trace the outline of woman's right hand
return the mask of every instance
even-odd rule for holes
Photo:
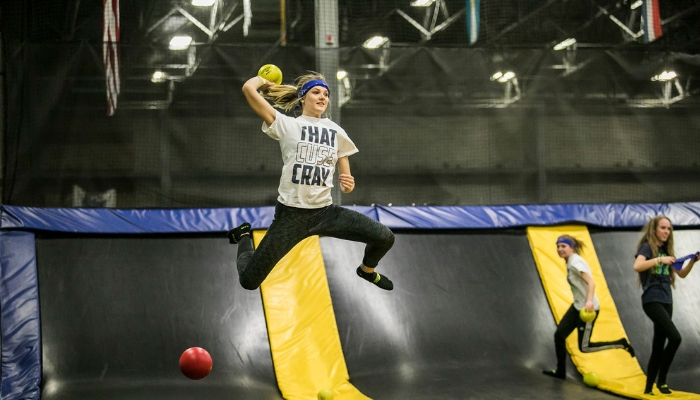
[[[259,76],[254,76],[246,81],[242,89],[244,95],[248,103],[256,114],[261,117],[268,126],[274,122],[276,117],[276,111],[265,99],[261,94],[259,90],[266,90],[275,84]]]
[[[676,258],[672,256],[662,256],[664,257],[659,257],[661,263],[667,265],[672,264],[674,261],[675,263]]]
[[[258,91],[264,92],[265,91],[269,88],[275,85],[275,83],[268,80],[258,75],[258,78],[261,80],[262,84],[258,89]]]

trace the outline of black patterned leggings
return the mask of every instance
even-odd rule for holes
[[[366,246],[362,263],[366,266],[372,268],[376,267],[381,259],[392,247],[395,239],[392,231],[382,224],[358,212],[334,205],[316,209],[303,209],[286,206],[278,202],[276,206],[274,219],[266,234],[256,250],[253,246],[252,238],[246,235],[241,238],[237,250],[237,267],[242,287],[249,290],[257,289],[279,261],[297,244],[306,238],[315,235],[326,236],[366,243]]]
[[[654,325],[654,334],[652,344],[652,350],[647,369],[647,378],[645,392],[651,391],[655,380],[659,385],[667,383],[667,375],[676,352],[681,343],[681,336],[677,329],[672,321],[673,305],[656,302],[643,303],[643,309],[646,315],[650,318]],[[668,344],[665,343],[668,338]]]
[[[557,371],[562,372],[566,370],[565,358],[567,353],[565,343],[566,339],[574,330],[578,329],[578,342],[579,350],[584,353],[588,353],[612,349],[624,349],[628,341],[623,338],[609,342],[590,342],[592,331],[600,311],[596,311],[596,315],[592,322],[583,322],[580,318],[579,311],[572,305],[565,314],[558,325],[554,336],[555,340],[555,350],[557,358]]]

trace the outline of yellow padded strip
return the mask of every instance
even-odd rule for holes
[[[609,290],[589,233],[585,226],[559,226],[555,227],[527,227],[527,233],[533,254],[553,315],[558,323],[573,302],[573,296],[566,277],[566,266],[564,260],[559,257],[556,251],[556,239],[563,234],[569,234],[584,243],[585,249],[581,255],[587,262],[591,269],[601,310],[591,337],[592,342],[615,340],[626,336],[615,305]],[[660,394],[655,388],[656,396],[646,396],[642,394],[646,381],[646,377],[636,358],[631,358],[625,350],[617,349],[585,354],[579,351],[577,333],[573,332],[567,339],[566,345],[574,364],[581,374],[595,372],[600,378],[599,389],[635,399],[658,399]],[[699,399],[697,394],[674,391],[671,395],[663,395],[663,398],[682,399]],[[643,312],[640,305],[639,312]],[[630,269],[632,261],[630,257]]]
[[[314,236],[303,241],[293,248],[276,266],[260,287],[262,295],[273,362],[279,388],[284,398],[288,400],[303,400],[316,399],[319,390],[326,389],[333,391],[335,400],[369,400],[349,382],[349,376],[342,351],[318,236]],[[256,248],[264,236],[265,231],[254,231],[253,237]]]

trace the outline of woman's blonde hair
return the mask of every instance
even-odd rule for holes
[[[652,258],[655,258],[659,256],[659,247],[657,244],[658,239],[656,235],[656,231],[661,220],[668,220],[671,225],[671,229],[670,234],[666,242],[666,249],[668,253],[667,256],[675,256],[674,247],[673,229],[672,224],[669,218],[664,216],[656,216],[648,221],[644,226],[642,230],[642,236],[638,243],[637,247],[638,251],[644,243],[648,243],[652,252]],[[675,286],[675,270],[669,266],[669,273],[672,286]]]
[[[310,71],[309,72],[296,78],[293,85],[284,84],[271,86],[268,90],[264,91],[262,95],[265,99],[271,102],[272,106],[283,110],[289,112],[297,107],[302,108],[301,103],[302,98],[298,97],[298,92],[304,84],[312,80],[322,80],[326,82],[325,78],[321,73]],[[330,112],[330,100],[329,98],[327,111],[325,112]]]
[[[576,254],[581,254],[585,248],[586,247],[584,243],[570,235],[562,235],[557,239],[557,243],[560,243],[560,239],[564,239],[570,242],[572,243],[570,244],[572,248]],[[567,242],[561,241],[562,242],[566,243]]]

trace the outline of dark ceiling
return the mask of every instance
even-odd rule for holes
[[[212,24],[210,8],[193,7],[188,1],[163,1],[121,0],[121,42],[165,44],[175,32],[190,32],[198,43],[237,44],[280,44],[284,40],[291,45],[314,46],[315,3],[310,0],[250,0],[251,16],[248,32],[244,34],[244,0],[219,0],[216,15]],[[480,35],[475,47],[517,47],[540,48],[550,46],[568,37],[576,37],[580,47],[625,46],[641,44],[641,38],[634,39],[624,31],[639,32],[641,7],[631,9],[632,0],[487,0],[481,2]],[[358,46],[372,34],[388,35],[394,45],[467,46],[465,0],[442,0],[425,9],[410,7],[410,0],[338,0],[340,39],[340,46]],[[4,0],[2,7],[2,31],[4,40],[19,41],[101,41],[102,1],[68,0]],[[700,47],[700,0],[670,0],[659,2],[664,35],[651,45],[658,48],[695,51]],[[180,8],[206,26],[221,26],[211,38],[195,25],[176,7]],[[426,38],[414,24],[428,28],[444,25],[430,37]],[[440,8],[435,14],[435,5],[439,4]]]
[[[700,0],[665,0],[660,2],[663,36],[649,44],[642,43],[640,33],[641,7],[632,8],[633,0],[482,0],[478,41],[468,49],[464,0],[438,0],[429,8],[410,7],[411,0],[338,0],[339,46],[339,67],[349,73],[347,108],[392,104],[404,107],[408,99],[422,98],[431,106],[436,98],[467,107],[492,106],[503,99],[504,87],[492,79],[494,72],[509,70],[517,74],[517,82],[505,95],[517,99],[516,106],[538,99],[577,97],[580,101],[597,104],[603,99],[635,107],[697,106],[700,35]],[[246,13],[244,0],[218,0],[216,9],[192,6],[191,0],[169,1],[120,0],[121,44],[119,48],[121,80],[120,109],[157,109],[176,108],[183,112],[230,112],[231,91],[238,93],[240,82],[255,73],[261,65],[271,62],[281,66],[289,77],[320,66],[314,50],[317,17],[312,0],[250,0],[250,13]],[[8,79],[21,79],[23,70],[35,80],[39,76],[62,87],[65,75],[72,79],[64,106],[79,109],[103,107],[105,90],[102,51],[103,1],[69,0],[4,0],[0,8]],[[168,43],[175,34],[190,34],[197,45],[184,52],[168,50]],[[388,36],[392,46],[374,52],[360,47],[368,37],[378,34]],[[675,70],[680,79],[661,88],[650,78],[666,70]],[[557,52],[552,47],[566,38],[576,38],[578,51]],[[155,73],[162,73],[167,78],[156,81]],[[228,104],[223,111],[211,105]]]

